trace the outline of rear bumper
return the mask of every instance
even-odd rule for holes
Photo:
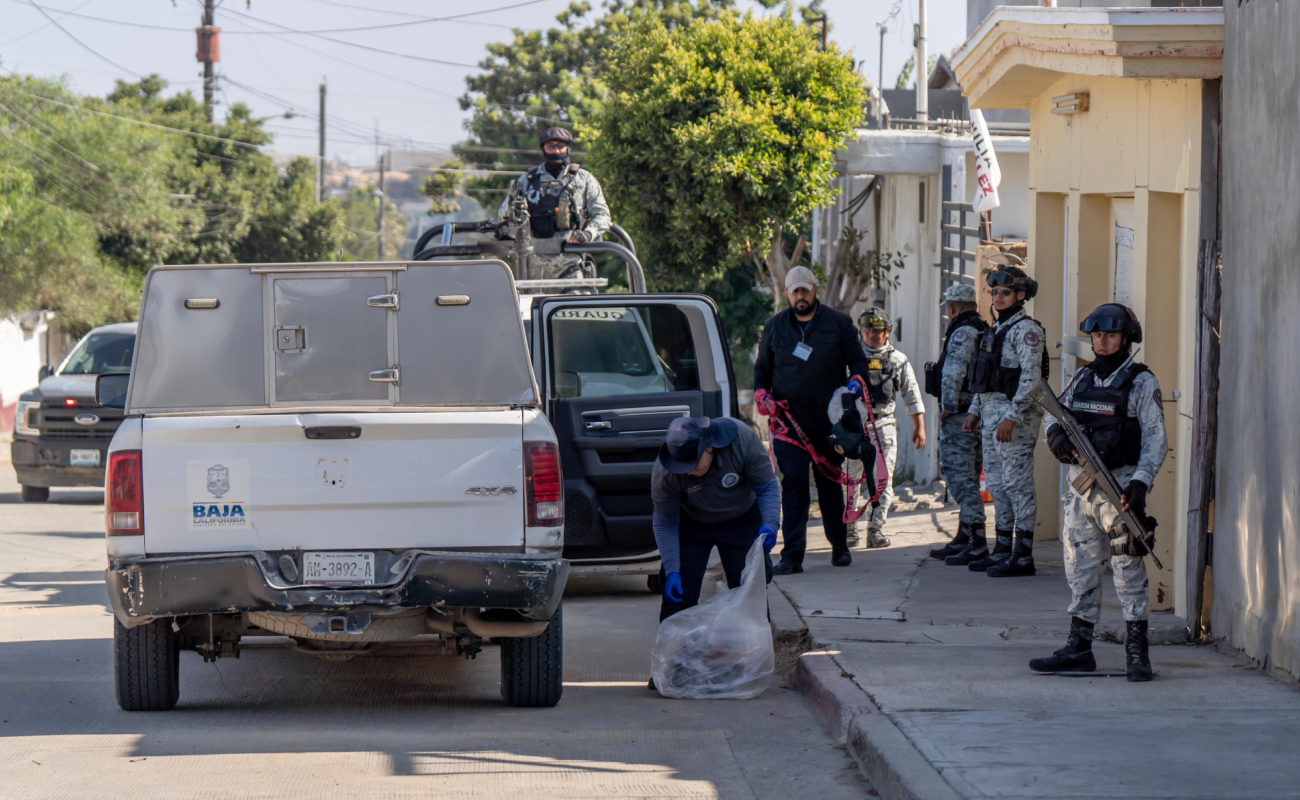
[[[114,614],[124,626],[133,627],[155,618],[250,611],[274,611],[310,613],[374,607],[415,607],[513,609],[534,620],[549,620],[561,598],[569,572],[569,562],[554,556],[509,555],[492,553],[415,552],[399,580],[384,586],[336,588],[286,585],[278,572],[274,555],[262,552],[189,557],[140,558],[111,564],[104,573]]]

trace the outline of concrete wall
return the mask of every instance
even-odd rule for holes
[[[1300,127],[1295,123],[1300,90],[1300,3],[1271,0],[1227,4],[1223,88],[1222,198],[1223,260],[1222,335],[1212,570],[1214,586],[1211,632],[1279,673],[1300,679],[1300,419],[1296,412],[1300,389],[1300,225]]]
[[[48,324],[39,312],[29,312],[22,315],[0,318],[0,434],[12,432],[17,401],[22,393],[36,387],[39,368],[46,363],[45,359],[48,331]]]

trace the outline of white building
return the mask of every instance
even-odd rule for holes
[[[21,394],[37,386],[40,367],[50,363],[52,358],[62,358],[66,348],[62,346],[60,333],[51,329],[50,321],[53,316],[50,312],[33,311],[0,318],[0,435],[9,435],[13,429],[16,404]]]
[[[830,261],[847,224],[865,232],[861,248],[900,256],[905,266],[895,272],[897,285],[878,291],[873,300],[855,305],[854,316],[871,302],[882,302],[893,318],[895,346],[910,359],[919,382],[923,382],[923,365],[938,358],[943,321],[939,304],[945,284],[943,270],[951,266],[955,278],[973,282],[974,264],[961,259],[942,259],[943,246],[973,252],[977,241],[944,233],[945,203],[969,203],[974,197],[975,173],[973,145],[968,122],[950,117],[923,124],[891,116],[882,127],[863,127],[839,155],[837,203],[815,214],[813,258],[824,265]],[[1028,125],[1021,122],[991,123],[992,142],[1001,168],[1000,206],[992,215],[993,239],[1024,242],[1028,231]],[[939,477],[937,400],[926,396],[927,445],[919,453],[909,446],[912,426],[901,403],[897,410],[901,447],[895,475],[924,484]],[[931,111],[944,107],[949,90],[931,91]],[[961,215],[949,209],[947,225],[957,226]],[[966,228],[977,226],[974,215],[966,214]],[[886,101],[896,94],[887,90]]]

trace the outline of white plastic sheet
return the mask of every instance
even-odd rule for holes
[[[661,623],[652,654],[651,674],[659,691],[664,697],[694,699],[747,699],[757,696],[768,688],[775,668],[772,633],[767,617],[766,583],[762,541],[759,537],[748,552],[740,586],[720,592],[696,606],[677,613]]]

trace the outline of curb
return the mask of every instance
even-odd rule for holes
[[[843,738],[848,751],[881,797],[887,800],[960,800],[963,796],[952,787],[898,727],[850,677],[835,658],[838,652],[830,649],[816,649],[801,655],[790,678],[790,686],[805,695],[832,734]],[[797,616],[797,611],[782,592],[781,599],[771,603],[773,624],[777,625],[778,605],[784,605]],[[806,631],[806,626],[800,617],[799,625]]]

